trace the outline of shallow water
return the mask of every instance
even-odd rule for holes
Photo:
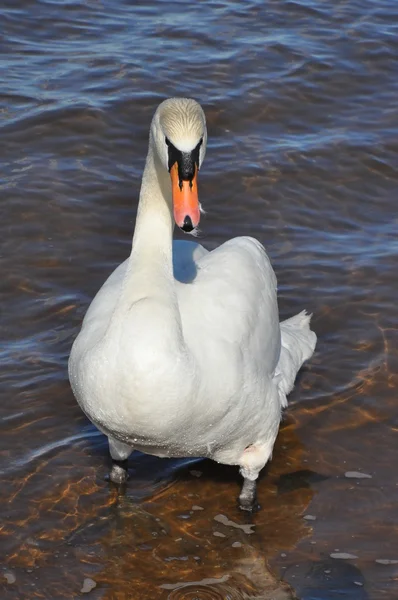
[[[397,357],[397,255],[398,49],[397,6],[390,2],[323,1],[217,2],[30,1],[8,0],[2,3],[1,78],[0,101],[2,221],[0,465],[2,510],[0,587],[2,599],[77,598],[95,583],[87,598],[112,600],[157,598],[177,600],[297,598],[328,600],[344,597],[356,600],[398,598]],[[208,120],[209,148],[200,179],[200,198],[208,214],[202,221],[203,243],[211,249],[234,235],[251,234],[265,243],[278,276],[282,319],[307,307],[319,339],[316,353],[298,378],[274,453],[259,486],[260,511],[251,520],[238,512],[235,502],[240,484],[235,470],[207,462],[169,461],[136,454],[131,459],[131,477],[123,497],[104,480],[109,464],[105,439],[85,419],[73,398],[67,379],[67,356],[89,302],[112,269],[128,255],[151,116],[160,100],[173,95],[193,96],[203,104]],[[351,471],[372,477],[346,477]]]

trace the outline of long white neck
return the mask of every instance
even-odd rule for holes
[[[174,284],[172,261],[172,243],[174,223],[172,211],[171,184],[169,175],[153,151],[150,141],[149,149],[143,176],[131,255],[129,261],[129,271],[134,271],[134,296],[138,298],[143,295],[148,295],[148,283],[152,292],[155,279],[162,285],[167,282]]]
[[[140,197],[131,254],[128,261],[127,269],[120,296],[115,309],[114,317],[121,317],[131,310],[135,303],[148,298],[158,300],[165,308],[165,318],[171,321],[171,327],[177,327],[181,331],[181,320],[178,307],[173,273],[172,248],[174,221],[172,210],[171,185],[170,177],[154,151],[150,139],[148,154],[143,175]]]

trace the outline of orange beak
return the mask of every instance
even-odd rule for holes
[[[197,168],[195,165],[195,173],[192,181],[180,181],[177,162],[170,168],[170,173],[172,185],[172,194],[174,213],[174,218],[177,225],[184,231],[189,232],[196,228],[200,220],[200,214],[197,185]]]

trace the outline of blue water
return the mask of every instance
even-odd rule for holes
[[[271,589],[287,594],[279,580],[289,581],[299,598],[393,599],[398,596],[398,487],[394,467],[397,462],[397,300],[398,228],[396,205],[398,181],[398,5],[385,1],[292,2],[286,1],[204,2],[8,1],[1,5],[0,81],[2,280],[1,284],[0,461],[2,497],[2,598],[78,598],[85,576],[97,581],[90,598],[144,598],[269,597]],[[235,472],[212,465],[162,461],[134,454],[125,500],[120,500],[104,479],[109,467],[105,440],[87,421],[75,403],[68,384],[66,367],[70,348],[91,299],[108,275],[128,255],[152,114],[161,99],[173,95],[195,97],[205,108],[209,134],[208,153],[200,176],[200,199],[208,214],[202,222],[203,244],[212,249],[233,235],[253,235],[266,245],[278,277],[281,318],[308,308],[319,339],[316,354],[298,378],[271,465],[258,486],[262,509],[254,518],[256,533],[248,537],[226,526],[214,537],[214,516],[221,513],[240,524],[243,518],[234,505],[238,484]],[[367,473],[371,478],[351,479],[344,476],[351,471]],[[336,550],[358,558],[332,559]]]

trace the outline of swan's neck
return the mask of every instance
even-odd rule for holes
[[[132,248],[131,258],[133,262],[140,261],[161,261],[167,269],[172,267],[172,241],[174,222],[172,211],[171,184],[169,175],[154,153],[150,144],[143,176],[136,222]]]
[[[133,242],[121,296],[117,308],[118,312],[130,310],[134,303],[145,298],[160,298],[163,304],[177,306],[172,260],[172,243],[174,222],[172,209],[171,184],[169,175],[153,151],[150,143],[143,176]]]

